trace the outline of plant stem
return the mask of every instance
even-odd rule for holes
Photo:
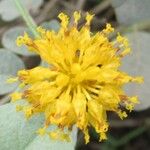
[[[147,124],[148,124],[147,126],[143,126],[136,129],[135,129],[124,136],[120,139],[117,139],[109,135],[108,141],[102,145],[102,150],[109,150],[111,148],[113,150],[119,149],[117,148],[126,144],[132,140],[145,132],[145,131],[149,129],[149,122],[148,121],[150,120],[146,121],[148,122]]]
[[[22,4],[20,0],[14,0],[14,4],[15,3],[18,10],[26,23],[28,27],[36,38],[37,37],[39,36],[36,30],[37,26],[36,24],[27,10]]]
[[[137,137],[142,134],[144,133],[142,132],[145,132],[148,128],[144,126],[140,127],[134,130],[123,137],[119,140],[116,146],[118,147],[124,145],[133,139]]]

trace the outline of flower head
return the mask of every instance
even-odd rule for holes
[[[29,70],[22,70],[18,72],[18,78],[23,84],[25,86],[22,93],[17,93],[12,95],[13,100],[21,96],[29,103],[29,106],[19,107],[19,110],[24,111],[27,118],[28,118],[37,113],[44,113],[45,117],[45,123],[42,128],[38,130],[38,133],[42,135],[48,133],[53,139],[69,139],[66,130],[70,131],[75,124],[85,135],[85,139],[86,143],[89,142],[88,128],[91,126],[100,134],[100,140],[107,139],[106,135],[109,125],[107,118],[107,112],[109,111],[117,113],[120,117],[122,119],[127,116],[126,112],[121,110],[120,106],[124,106],[128,110],[133,110],[134,104],[138,103],[137,96],[129,97],[123,90],[124,85],[129,82],[142,82],[142,77],[130,77],[127,73],[120,71],[119,67],[122,58],[130,52],[130,48],[127,39],[118,34],[118,35],[115,41],[110,41],[108,37],[110,33],[114,31],[110,24],[107,24],[105,29],[95,34],[90,31],[90,26],[93,16],[87,13],[85,25],[80,30],[77,28],[79,20],[81,16],[79,12],[74,12],[74,25],[68,28],[69,17],[61,12],[58,17],[61,19],[61,27],[58,32],[46,30],[39,26],[37,30],[41,36],[32,40],[26,32],[23,36],[18,37],[17,42],[18,46],[23,44],[27,46],[29,50],[33,51],[40,55],[41,59],[51,65],[48,68],[40,66]],[[51,132],[47,131],[48,125],[56,125],[59,130]]]

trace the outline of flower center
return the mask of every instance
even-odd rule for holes
[[[81,73],[81,67],[79,63],[74,63],[71,68],[71,74],[75,76],[76,75],[80,73]]]
[[[77,84],[81,83],[84,79],[84,73],[82,69],[81,70],[81,65],[78,63],[74,63],[71,68],[71,71],[69,75],[72,83],[75,84]]]

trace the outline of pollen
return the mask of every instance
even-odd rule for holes
[[[115,29],[109,24],[107,24],[105,29],[96,33],[92,33],[90,30],[90,24],[94,15],[87,13],[85,26],[84,24],[81,29],[78,29],[78,22],[82,15],[78,12],[74,12],[74,24],[69,27],[69,18],[65,13],[60,13],[58,17],[61,21],[61,26],[58,32],[51,30],[51,31],[43,29],[42,27],[38,27],[37,31],[41,35],[33,40],[26,32],[23,36],[18,37],[17,42],[18,46],[26,45],[30,51],[32,51],[40,55],[41,59],[49,64],[49,67],[45,67],[39,66],[29,70],[19,70],[17,78],[11,79],[14,81],[19,80],[22,86],[22,92],[12,94],[13,101],[22,97],[30,104],[19,110],[24,111],[25,115],[27,119],[38,113],[44,113],[45,121],[42,128],[37,131],[40,135],[48,134],[52,139],[65,140],[69,141],[69,134],[74,126],[80,129],[85,135],[85,142],[88,143],[90,139],[88,129],[92,126],[99,135],[99,141],[107,139],[107,133],[109,126],[109,122],[107,119],[107,112],[114,112],[122,119],[128,116],[126,114],[134,109],[134,105],[138,103],[138,99],[137,96],[128,96],[123,89],[124,85],[130,82],[135,82],[140,83],[143,81],[142,77],[132,77],[126,73],[120,70],[121,61],[123,57],[130,53],[130,47],[127,39],[118,33],[115,41],[110,41],[109,36]],[[55,125],[57,129],[53,131],[46,129],[51,125]]]

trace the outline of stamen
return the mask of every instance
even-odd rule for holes
[[[83,92],[87,99],[88,100],[92,100],[92,99],[90,95],[86,90],[86,89],[82,87],[81,90],[82,88],[82,92]]]
[[[61,21],[61,25],[63,28],[67,28],[68,22],[69,24],[69,20],[68,16],[63,13],[60,13],[58,16],[58,17]]]
[[[94,88],[87,86],[85,88],[90,91],[96,94],[99,94],[100,91]]]
[[[81,17],[81,16],[80,12],[75,11],[74,14],[74,21],[76,26],[77,26],[78,22]]]
[[[88,13],[87,12],[86,19],[86,25],[89,26],[94,16],[95,15],[92,15]]]

